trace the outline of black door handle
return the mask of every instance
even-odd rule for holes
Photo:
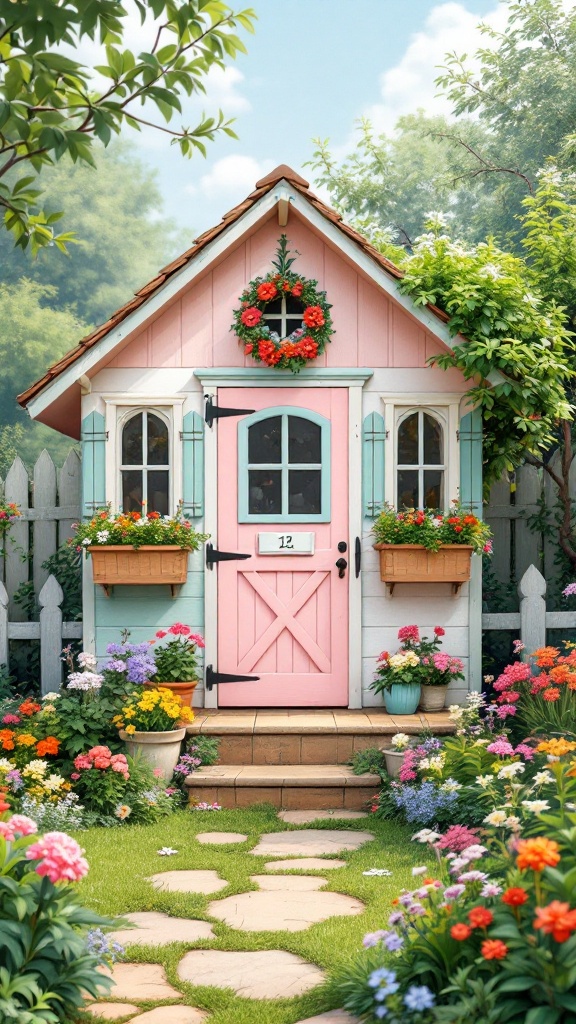
[[[359,537],[356,537],[355,542],[355,575],[357,579],[360,575],[361,567],[361,542]]]
[[[335,564],[339,571],[339,578],[344,578],[345,572],[348,564],[345,558],[339,558]]]

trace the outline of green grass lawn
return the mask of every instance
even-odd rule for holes
[[[161,947],[128,946],[127,961],[159,963],[165,967],[168,980],[183,992],[183,1002],[211,1012],[210,1024],[289,1024],[336,1007],[337,999],[329,980],[361,947],[363,934],[385,926],[393,899],[402,887],[412,887],[411,866],[422,861],[425,850],[409,841],[412,829],[370,818],[339,822],[335,817],[306,826],[371,831],[376,839],[357,850],[337,855],[348,863],[344,869],[326,871],[327,889],[349,894],[364,902],[366,911],[355,917],[335,917],[300,932],[240,932],[208,916],[207,907],[212,900],[257,888],[249,876],[264,872],[264,863],[274,858],[255,857],[249,853],[262,833],[292,829],[280,820],[272,807],[260,806],[252,809],[212,813],[182,811],[152,826],[128,826],[121,829],[94,829],[77,834],[90,864],[90,872],[79,888],[84,902],[103,915],[117,915],[138,911],[161,911],[175,916],[210,920],[217,939],[190,944],[176,943]],[[271,1000],[251,1000],[238,997],[230,990],[193,986],[180,981],[176,973],[177,963],[189,948],[249,951],[275,948],[297,954],[327,971],[327,984],[300,998]],[[146,879],[157,872],[178,869],[214,869],[230,885],[212,896],[159,892]],[[196,833],[215,830],[240,832],[249,836],[247,843],[222,846],[202,845],[195,840]],[[392,877],[365,877],[361,872],[373,867],[387,868],[393,872]],[[156,850],[167,845],[180,851],[177,856],[159,857]],[[146,1010],[163,1004],[145,1003]]]

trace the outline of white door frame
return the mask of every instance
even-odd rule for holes
[[[344,387],[348,388],[349,446],[349,531],[348,544],[349,604],[349,708],[360,708],[362,704],[362,650],[361,577],[356,578],[354,570],[354,546],[356,536],[362,538],[362,387],[374,372],[364,368],[315,368],[303,371],[296,377],[289,371],[213,368],[195,370],[194,374],[203,386],[205,399],[219,388],[246,388],[246,405],[249,406],[250,389],[294,386],[299,388]],[[217,443],[218,429],[216,420],[215,425],[205,430],[205,509],[204,530],[211,535],[211,542],[217,547],[218,501],[217,458]],[[217,664],[217,636],[218,632],[217,583],[217,571],[205,571],[205,664]],[[217,686],[211,691],[205,691],[205,707],[218,708]]]

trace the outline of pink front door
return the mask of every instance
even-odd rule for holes
[[[350,542],[348,534],[348,393],[346,388],[219,388],[218,404],[223,407],[255,409],[254,414],[218,420],[218,548],[223,551],[249,553],[250,560],[218,562],[218,671],[225,673],[260,676],[259,681],[230,683],[219,686],[218,706],[348,706],[348,566],[341,577],[335,563],[342,558],[350,563]],[[348,547],[344,553],[337,549],[342,541]]]

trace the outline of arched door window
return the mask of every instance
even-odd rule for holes
[[[169,514],[170,461],[169,430],[166,421],[157,414],[144,410],[131,415],[123,425],[121,437],[121,463],[120,467],[122,506],[124,512],[141,511],[143,506],[147,512],[154,511],[164,515]]]
[[[299,522],[330,521],[330,423],[323,417],[310,411],[289,407],[279,407],[254,414],[239,423],[239,522]]]
[[[445,500],[444,487],[445,472],[444,449],[444,431],[438,418],[423,410],[406,414],[399,422],[397,436],[397,508],[416,508],[443,509]]]

